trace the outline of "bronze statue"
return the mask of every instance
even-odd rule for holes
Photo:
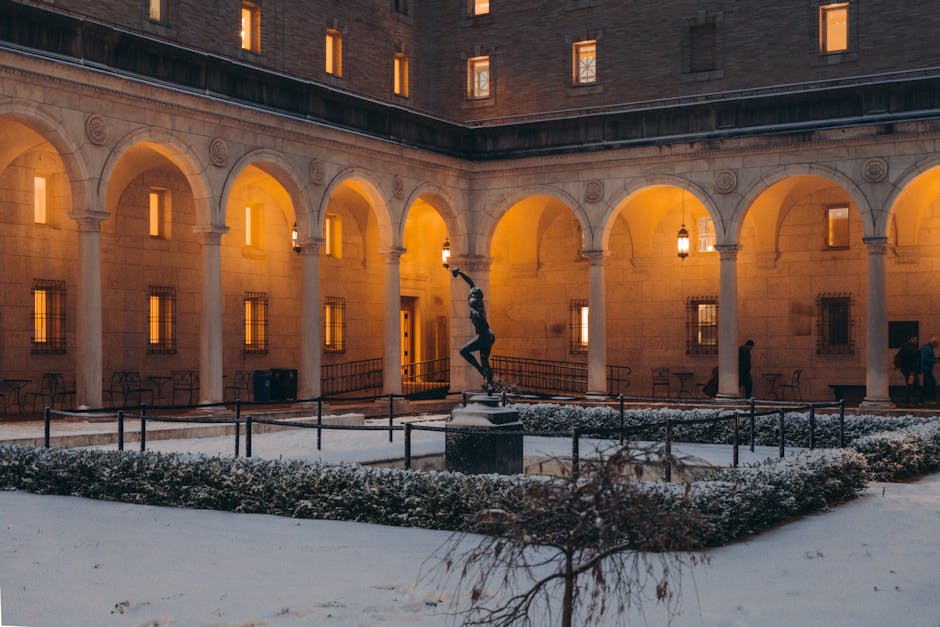
[[[487,391],[491,393],[493,389],[493,376],[489,361],[490,352],[495,341],[495,336],[490,327],[486,317],[482,290],[474,284],[471,278],[456,267],[451,269],[451,273],[455,278],[459,276],[469,284],[468,302],[470,309],[470,319],[477,334],[459,350],[460,355],[484,377]],[[479,351],[479,362],[474,355],[474,351]]]

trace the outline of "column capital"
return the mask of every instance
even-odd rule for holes
[[[319,255],[320,251],[324,245],[326,240],[321,237],[301,239],[298,242],[301,249],[298,253],[300,255]]]
[[[400,258],[406,251],[406,249],[402,247],[390,247],[381,249],[379,252],[385,259],[386,263],[393,264],[397,264],[400,262]]]
[[[732,261],[736,260],[739,250],[739,246],[736,244],[716,244],[715,249],[719,254],[720,259],[723,261]]]
[[[867,236],[862,238],[863,242],[868,249],[869,254],[874,255],[884,255],[887,250],[887,244],[888,238],[884,236]]]
[[[593,249],[591,250],[581,250],[580,252],[581,256],[588,260],[591,265],[603,265],[606,258],[610,255],[609,251],[601,249]]]
[[[100,227],[102,222],[109,217],[109,213],[101,211],[87,211],[74,214],[70,216],[76,223],[79,232],[100,232]]]
[[[486,257],[478,255],[466,255],[462,256],[452,256],[449,263],[450,268],[458,267],[469,273],[473,273],[488,272],[493,261],[493,257]]]
[[[221,237],[229,231],[229,227],[222,225],[211,225],[207,227],[198,226],[193,228],[193,232],[201,236],[201,243],[204,245],[220,245],[221,241]]]

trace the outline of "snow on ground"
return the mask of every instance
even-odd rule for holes
[[[77,498],[0,492],[0,588],[3,625],[46,627],[246,625],[431,626],[454,624],[448,614],[450,597],[431,582],[418,580],[420,571],[448,535],[444,532],[330,521],[295,520],[278,517],[109,503]],[[826,625],[864,626],[901,625],[940,627],[940,533],[940,474],[913,483],[873,485],[860,499],[765,532],[755,537],[710,551],[711,563],[685,576],[679,614],[670,623],[677,626]],[[390,445],[387,433],[324,431],[324,450],[317,454],[315,430],[293,430],[259,436],[254,443],[257,455],[348,461],[402,456],[402,433]],[[234,437],[147,442],[150,449],[233,455]],[[604,623],[666,625],[670,616],[650,599],[642,612]],[[570,440],[527,439],[526,454],[569,454]],[[730,447],[692,446],[680,450],[722,465],[730,462]],[[415,454],[444,450],[441,433],[415,433]],[[753,458],[777,455],[775,447],[758,448]],[[742,447],[742,462],[753,457]]]

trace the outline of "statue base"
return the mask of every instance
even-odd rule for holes
[[[447,433],[445,439],[445,470],[469,474],[521,474],[523,470],[523,435],[507,435],[506,432],[522,431],[518,413],[512,409],[499,406],[500,397],[484,394],[476,394],[470,398],[467,406],[454,408],[447,426],[471,430],[458,433]]]

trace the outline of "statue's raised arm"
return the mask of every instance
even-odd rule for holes
[[[452,274],[456,279],[459,275],[472,289],[475,285],[470,277],[459,269],[457,266],[451,269]]]

